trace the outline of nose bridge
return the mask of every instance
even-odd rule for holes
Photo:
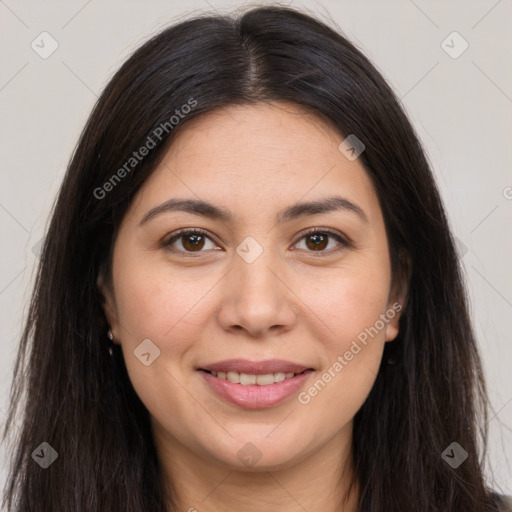
[[[233,262],[234,269],[230,274],[230,290],[226,295],[227,299],[224,303],[221,317],[225,328],[240,326],[253,334],[263,331],[275,325],[290,325],[295,316],[291,307],[289,294],[279,276],[280,270],[279,259],[271,247],[265,247],[252,237],[248,237],[237,246]]]
[[[240,294],[239,299],[249,298],[256,301],[259,299],[265,300],[267,304],[271,301],[277,300],[276,293],[280,293],[276,286],[277,276],[269,269],[275,269],[279,266],[276,258],[274,252],[268,244],[264,247],[262,242],[258,242],[255,238],[248,236],[237,246],[236,250],[237,256],[234,260],[234,272]],[[263,237],[268,241],[269,237]]]

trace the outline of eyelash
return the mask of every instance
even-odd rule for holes
[[[316,234],[321,234],[328,235],[336,240],[341,245],[338,247],[327,251],[323,250],[319,251],[306,251],[314,254],[319,257],[331,255],[352,246],[348,239],[345,238],[336,232],[328,228],[314,228],[301,235],[301,236],[294,245],[298,243],[309,236]],[[185,235],[202,235],[214,242],[214,241],[207,231],[199,228],[189,229],[185,228],[185,229],[180,230],[170,238],[163,242],[163,246],[168,250],[174,253],[178,253],[185,254],[185,257],[198,257],[205,250],[195,251],[189,251],[173,248],[172,245],[177,240]]]

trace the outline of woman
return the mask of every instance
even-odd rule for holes
[[[239,18],[200,16],[164,30],[138,49],[112,78],[92,112],[72,158],[52,216],[16,367],[8,429],[13,430],[15,412],[23,406],[24,418],[4,499],[9,510],[68,511],[282,510],[365,511],[504,511],[505,499],[486,488],[483,470],[488,402],[456,252],[440,197],[419,141],[392,91],[369,61],[341,35],[311,17],[288,8],[266,7],[251,10]]]

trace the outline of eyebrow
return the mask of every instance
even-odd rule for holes
[[[304,216],[309,216],[337,211],[344,211],[355,214],[366,223],[369,223],[368,218],[362,208],[347,199],[340,196],[331,196],[323,199],[309,202],[296,203],[286,208],[278,213],[275,220],[277,224],[291,221]],[[151,209],[144,215],[139,224],[142,225],[157,216],[165,212],[176,211],[181,211],[225,222],[229,222],[233,220],[233,214],[228,210],[224,208],[202,200],[190,199],[179,199],[173,198]]]

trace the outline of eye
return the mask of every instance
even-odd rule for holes
[[[164,242],[164,246],[174,252],[181,252],[192,253],[205,252],[201,250],[204,249],[207,241],[210,241],[215,248],[216,246],[208,235],[206,231],[199,229],[183,229]],[[178,241],[181,248],[176,248],[174,244]],[[210,249],[213,247],[207,248],[205,249]]]
[[[217,246],[207,232],[201,229],[196,228],[194,229],[184,229],[179,231],[168,239],[163,242],[163,246],[173,252],[184,253],[190,256],[196,256],[193,253],[205,252],[207,250],[215,249]],[[339,251],[352,245],[346,239],[336,232],[326,228],[315,228],[302,235],[296,245],[305,240],[305,249],[300,249],[309,252],[317,252],[319,256],[328,255]],[[333,248],[326,250],[329,245],[330,240],[335,240],[338,244]],[[207,247],[209,241],[212,246]],[[179,246],[174,245],[179,241]]]
[[[316,228],[309,231],[301,237],[298,243],[305,241],[305,247],[308,252],[317,252],[320,256],[327,255],[337,252],[345,248],[350,247],[350,243],[338,233],[326,228]],[[329,239],[333,239],[339,244],[333,249],[325,250],[329,245]]]

